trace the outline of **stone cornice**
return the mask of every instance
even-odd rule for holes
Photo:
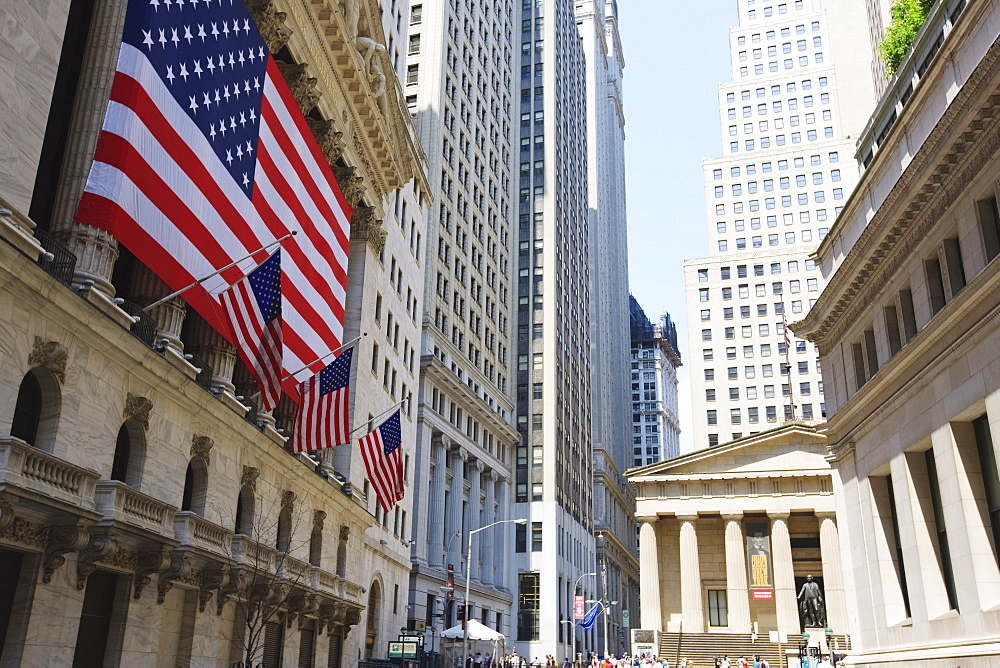
[[[871,305],[879,301],[878,297],[932,229],[961,195],[987,162],[992,160],[1000,147],[1000,92],[994,91],[981,102],[985,85],[1000,75],[1000,42],[998,38],[949,106],[848,253],[807,317],[790,326],[797,335],[826,347],[830,342],[839,341]],[[855,192],[860,200],[868,181],[877,178],[874,166],[869,168]],[[978,101],[982,106],[961,132],[955,127],[962,117],[973,116],[972,108]],[[902,132],[908,118],[904,114],[888,138]],[[908,109],[916,108],[914,100]]]

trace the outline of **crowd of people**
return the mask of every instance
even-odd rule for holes
[[[715,668],[768,668],[769,664],[765,659],[757,655],[753,656],[752,660],[748,660],[744,655],[735,660],[730,660],[729,655],[720,657],[718,655],[714,660],[714,664]]]

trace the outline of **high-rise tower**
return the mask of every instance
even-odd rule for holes
[[[857,0],[738,0],[739,25],[730,30],[732,82],[719,85],[720,120],[723,138],[723,157],[704,162],[706,207],[710,257],[685,262],[694,444],[697,449],[752,434],[791,419],[818,421],[825,417],[822,382],[815,346],[784,332],[786,323],[803,318],[824,285],[810,255],[829,229],[858,178],[853,139],[862,130],[877,98],[879,68],[873,65],[875,35],[857,30],[882,3]]]
[[[517,628],[510,642],[524,656],[565,653],[568,625],[557,621],[570,619],[574,584],[582,574],[593,571],[594,559],[591,426],[591,355],[589,261],[586,80],[585,56],[571,0],[522,2],[520,42],[520,112],[518,157],[517,402],[517,427],[520,437],[516,452],[513,516],[528,518],[528,526],[518,528],[514,564],[517,580]],[[586,598],[595,598],[594,578],[582,579]]]
[[[665,312],[654,326],[634,297],[630,296],[631,362],[630,374],[633,404],[632,427],[632,466],[640,466],[675,457],[680,454],[679,445],[680,424],[678,410],[678,385],[677,370],[682,364],[678,349],[676,326]]]
[[[512,131],[511,111],[516,7],[509,1],[492,3],[446,0],[415,0],[410,3],[404,94],[427,156],[435,200],[430,204],[425,261],[426,286],[420,361],[421,377],[410,593],[409,628],[447,628],[457,622],[467,567],[471,577],[469,615],[510,636],[510,613],[513,597],[508,586],[514,527],[506,523],[474,535],[471,566],[464,562],[469,532],[510,517],[513,455],[518,435],[511,424],[514,413],[510,364],[511,358]],[[457,592],[444,591],[451,565]]]

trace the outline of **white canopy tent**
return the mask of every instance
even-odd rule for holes
[[[505,636],[474,619],[468,622],[470,655],[474,657],[477,651],[496,657],[505,643]],[[462,644],[465,632],[461,624],[460,624],[441,632],[441,638],[451,640],[450,647],[444,648],[445,666],[460,666],[463,648]],[[482,646],[488,642],[488,649]]]

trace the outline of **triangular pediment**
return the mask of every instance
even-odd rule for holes
[[[813,426],[797,423],[790,423],[771,430],[660,462],[627,471],[626,476],[634,483],[663,477],[680,476],[706,476],[752,474],[793,475],[805,471],[830,470],[827,460],[827,438]]]

